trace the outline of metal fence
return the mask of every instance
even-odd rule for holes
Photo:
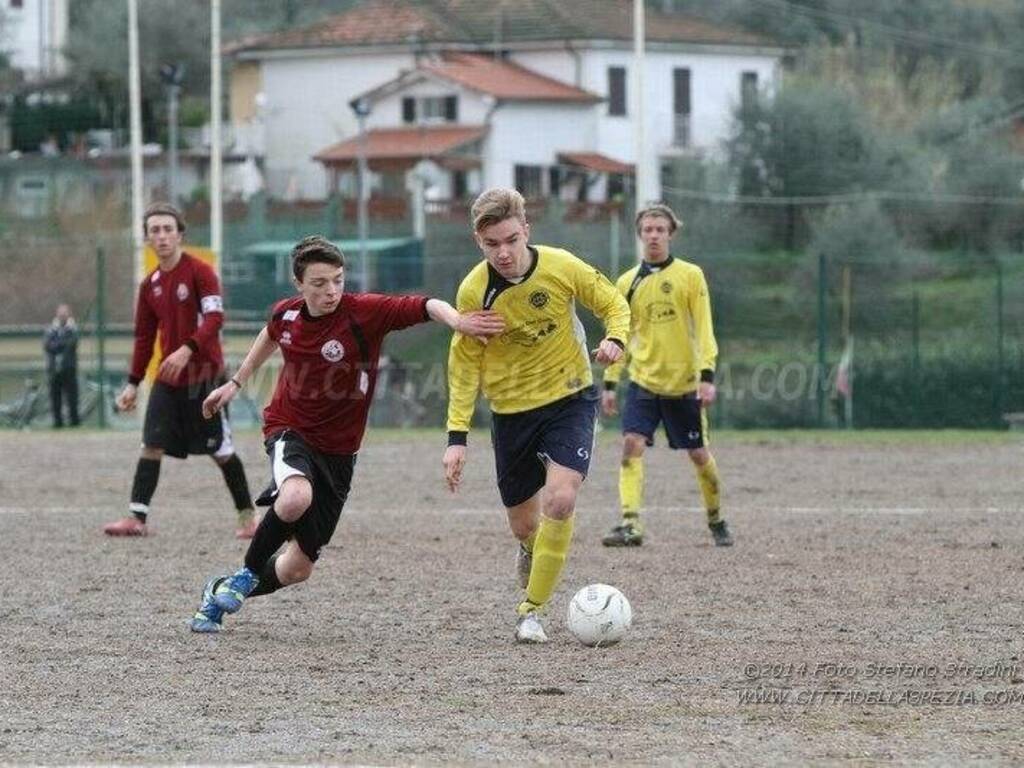
[[[950,203],[881,206],[900,241],[885,253],[851,250],[847,244],[823,242],[814,232],[823,210],[819,203],[795,207],[722,201],[677,193],[668,200],[687,222],[674,252],[702,266],[709,280],[720,351],[719,376],[720,396],[713,415],[717,425],[737,427],[1003,427],[1003,414],[1024,411],[1024,262],[1015,233],[1015,220],[1002,205],[988,217],[1000,228],[983,236],[959,213],[960,231],[942,217]],[[0,233],[0,328],[0,408],[24,394],[27,380],[42,381],[41,334],[57,302],[70,302],[88,334],[96,334],[97,298],[105,294],[110,384],[119,379],[126,363],[134,292],[130,239],[123,206],[6,225]],[[621,206],[534,201],[529,207],[534,241],[567,247],[612,277],[635,263],[635,243],[629,217]],[[314,231],[343,241],[356,231],[353,205],[339,198],[317,203],[288,203],[258,199],[249,205],[231,204],[226,211],[225,264],[256,243],[290,242]],[[380,423],[441,423],[446,335],[439,327],[397,335],[387,350],[401,364],[401,386],[389,387],[374,419]],[[468,204],[433,200],[425,209],[420,271],[412,288],[453,300],[459,281],[480,257],[468,228]],[[377,239],[412,236],[414,225],[407,201],[377,201],[371,208],[370,237]],[[207,213],[201,204],[188,209],[191,241],[206,242]],[[228,290],[229,328],[239,332],[228,357],[237,361],[253,328],[239,328]],[[83,343],[83,374],[97,380],[97,340],[92,336]],[[101,293],[96,254],[101,247],[107,260]],[[409,266],[384,264],[384,273],[408,274]],[[584,320],[592,337],[600,331],[592,320]],[[791,234],[800,248],[782,248]],[[236,294],[234,305],[252,307]]]

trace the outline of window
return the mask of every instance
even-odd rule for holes
[[[451,172],[452,190],[452,198],[456,200],[462,200],[468,197],[468,181],[466,172],[461,170],[457,170]]]
[[[447,122],[457,122],[458,118],[458,104],[457,97],[453,96],[447,96],[444,100],[444,114]]]
[[[402,98],[402,121],[406,124],[414,124],[418,120],[423,123],[458,122],[458,96],[428,97],[416,97],[408,96]]]
[[[673,73],[673,105],[674,121],[673,144],[678,147],[686,147],[690,145],[691,139],[691,112],[692,108],[691,89],[691,70],[687,68],[674,68]]]
[[[626,90],[626,68],[615,66],[608,68],[608,114],[611,116],[625,116],[627,113]]]
[[[514,169],[515,183],[515,188],[526,198],[531,199],[535,199],[543,197],[543,167],[531,165],[520,165],[516,164]]]
[[[674,114],[679,115],[683,114],[687,115],[691,114],[691,72],[689,68],[676,68],[673,72],[674,94]]]
[[[747,71],[742,73],[741,78],[741,109],[745,112],[753,108],[757,105],[758,97],[758,72]]]
[[[613,201],[624,197],[626,188],[625,180],[623,174],[609,174],[607,184],[607,189],[606,200]]]
[[[550,166],[548,170],[549,194],[552,198],[557,198],[561,192],[562,170],[559,166]]]

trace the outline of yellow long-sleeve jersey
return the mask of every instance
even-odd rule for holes
[[[455,333],[450,346],[448,376],[449,388],[448,431],[468,432],[478,392],[481,388],[494,413],[516,413],[537,408],[584,389],[594,383],[584,329],[576,314],[576,300],[593,312],[604,324],[607,337],[627,344],[630,312],[624,297],[604,275],[566,250],[544,246],[530,246],[533,263],[521,281],[514,283],[503,279],[485,260],[478,264],[461,283],[455,304],[460,312],[493,309],[502,315],[506,326],[504,333],[486,342]]]
[[[605,371],[605,384],[618,383],[623,368],[627,366],[631,380],[656,394],[668,396],[682,395],[696,390],[700,381],[712,381],[719,349],[714,336],[709,293],[704,274],[698,266],[670,256],[663,264],[655,265],[644,262],[626,272],[617,280],[616,288],[629,302],[632,314],[628,355]]]

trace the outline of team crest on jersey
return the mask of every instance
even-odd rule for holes
[[[672,290],[672,285],[670,281],[666,280],[661,283],[660,288],[661,291],[666,294],[670,293]]]
[[[152,289],[153,296],[159,298],[162,294],[162,287],[158,285],[154,285]]]
[[[326,342],[321,348],[321,355],[330,362],[335,363],[340,361],[344,356],[344,348],[340,341],[333,339]]]
[[[279,343],[283,345],[292,345],[292,334],[288,331],[284,331],[281,335]]]
[[[544,291],[539,290],[533,292],[529,297],[529,302],[535,309],[540,309],[547,305],[550,296]]]
[[[179,301],[185,301],[189,296],[189,290],[187,285],[183,283],[179,283],[176,290],[176,295]]]

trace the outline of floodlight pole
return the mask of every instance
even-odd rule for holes
[[[634,16],[633,21],[634,43],[633,86],[635,93],[635,112],[633,116],[635,151],[634,186],[634,195],[635,211],[639,211],[654,196],[649,189],[650,181],[646,159],[645,124],[645,79],[644,75],[645,49],[645,11],[644,0],[633,0]],[[642,244],[637,236],[635,240],[638,261],[642,258]]]
[[[360,98],[352,101],[350,105],[357,117],[359,140],[357,179],[358,196],[357,201],[357,225],[360,255],[361,290],[365,292],[369,290],[368,237],[368,197],[367,140],[366,119],[370,111],[370,105],[367,99]]]
[[[184,65],[179,63],[161,65],[160,75],[167,88],[168,107],[168,199],[173,204],[177,205],[177,182],[179,166],[178,143],[178,121],[180,93],[184,75]]]
[[[129,76],[130,134],[130,148],[132,191],[132,219],[130,229],[132,234],[134,273],[134,285],[138,285],[144,276],[143,239],[143,173],[142,150],[141,95],[139,54],[138,17],[137,0],[128,0]]]
[[[221,0],[211,0],[211,125],[210,164],[210,246],[215,255],[218,273],[223,260],[222,156],[222,103],[221,58]]]

